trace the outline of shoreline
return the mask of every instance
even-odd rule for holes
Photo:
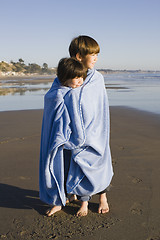
[[[1,78],[0,76],[0,86],[2,86],[8,84],[13,84],[17,83],[22,84],[20,83],[27,84],[36,84],[40,83],[53,82],[53,81],[55,77],[55,75],[34,75],[32,76],[27,76],[9,77]]]
[[[31,76],[24,76],[12,77],[0,78],[0,96],[13,95],[17,93],[22,94],[23,94],[28,91],[38,91],[43,90],[43,87],[39,87],[36,89],[35,87],[31,87],[29,88],[25,85],[35,86],[33,85],[44,84],[44,87],[46,83],[47,84],[52,83],[54,81],[55,75],[35,75]],[[19,85],[19,87],[16,86]],[[46,90],[45,87],[44,90]],[[11,87],[8,87],[9,86]]]
[[[51,218],[44,216],[44,213],[48,206],[40,201],[38,195],[38,171],[41,127],[43,110],[24,110],[0,112],[0,125],[1,129],[0,146],[1,165],[0,174],[0,206],[1,210],[0,221],[0,239],[23,239],[27,240],[34,239],[56,239],[63,240],[67,239],[84,240],[110,239],[115,240],[119,239],[128,240],[148,240],[160,238],[159,221],[160,223],[159,206],[160,192],[159,187],[160,177],[159,173],[160,167],[159,159],[160,151],[160,115],[148,112],[125,107],[110,107],[111,119],[111,148],[114,171],[114,175],[111,189],[107,194],[110,207],[110,213],[103,215],[96,213],[98,206],[98,197],[96,194],[89,203],[89,212],[87,216],[82,218],[76,218],[74,215],[78,208],[78,203],[73,203],[68,205],[60,212]]]
[[[46,78],[51,78],[55,76],[55,74],[47,75],[49,74],[41,74],[43,75],[35,74],[30,74],[26,75],[16,75],[4,76],[0,75],[0,81],[3,80],[20,80],[18,81],[26,79],[31,79],[35,78],[33,79]]]
[[[159,117],[160,115],[160,113],[156,112],[152,112],[148,110],[149,111],[145,110],[144,110],[134,107],[119,105],[114,105],[109,106],[110,111],[112,110],[110,109],[118,108],[116,109],[121,109],[121,108],[127,111],[128,110],[132,111],[136,111],[138,113],[143,114],[152,115],[156,117]],[[14,110],[5,110],[1,111],[0,109],[0,114],[3,113],[7,113],[11,112],[9,113],[17,112],[32,111],[42,111],[43,113],[43,108],[37,108],[33,109],[22,109],[16,110],[18,109]]]

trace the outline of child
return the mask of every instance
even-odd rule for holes
[[[64,58],[59,61],[59,62],[57,70],[57,76],[61,84],[61,85],[73,88],[80,87],[83,83],[83,81],[86,77],[86,71],[82,63],[77,60],[78,59],[72,58]]]
[[[93,69],[95,64],[97,61],[98,53],[100,52],[100,48],[97,42],[92,38],[88,36],[80,36],[78,37],[73,39],[69,47],[69,52],[71,57],[75,57],[81,62],[82,62],[86,69],[87,70]],[[106,190],[103,191],[99,193],[99,207],[98,212],[101,213],[105,213],[109,211],[109,208],[106,195]],[[78,199],[82,199],[81,206],[81,207],[77,214],[80,215],[86,215],[88,211],[88,201],[83,201],[83,197]]]
[[[93,38],[86,36],[80,36],[72,40],[69,49],[71,57],[75,57],[79,62],[83,64],[87,72],[87,76],[82,86],[79,86],[83,83],[77,84],[73,92],[72,88],[60,86],[60,81],[56,78],[51,88],[45,97],[45,103],[42,130],[40,165],[40,196],[41,200],[55,206],[48,211],[47,215],[50,216],[61,209],[66,202],[66,192],[70,194],[76,194],[81,202],[81,206],[76,216],[85,216],[88,212],[88,201],[92,195],[99,193],[100,202],[98,212],[105,213],[109,211],[106,195],[106,189],[110,184],[113,174],[109,142],[109,108],[103,76],[98,72],[94,70],[94,66],[97,60],[97,55],[100,50],[98,43]],[[64,176],[65,162],[68,164],[67,171],[67,177]]]

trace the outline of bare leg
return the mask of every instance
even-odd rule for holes
[[[69,199],[70,202],[78,200],[77,199],[77,197],[74,193]]]
[[[77,196],[74,194],[69,194],[68,199],[67,197],[66,204],[68,204],[69,203],[77,200]]]
[[[99,204],[98,213],[102,213],[103,214],[109,212],[109,206],[107,200],[106,193],[102,193],[101,195],[100,193],[99,200]]]
[[[81,206],[76,215],[79,216],[86,216],[88,213],[88,201],[81,201]]]
[[[48,217],[51,216],[62,209],[62,206],[54,206],[53,208],[49,209],[46,213],[46,214]]]

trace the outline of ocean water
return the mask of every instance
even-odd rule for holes
[[[135,108],[146,111],[160,114],[160,72],[150,73],[128,73],[106,74],[104,75],[104,79],[109,101],[110,106],[123,106]],[[10,89],[10,93],[6,95],[0,95],[0,111],[24,110],[29,109],[43,109],[44,100],[44,96],[47,91],[51,87],[52,83],[31,84],[27,84],[17,83],[15,85],[13,80],[13,84],[7,84],[3,87]],[[17,89],[17,91],[12,92],[12,88]]]
[[[108,74],[104,75],[105,83],[109,100],[110,106],[125,106],[135,108],[141,110],[147,111],[160,114],[160,72],[155,72],[157,73],[135,73],[127,74],[129,73],[121,74]]]
[[[10,90],[10,93],[5,95],[0,95],[0,111],[11,111],[18,110],[37,109],[43,109],[43,104],[44,96],[50,87],[51,87],[52,83],[43,83],[37,84],[33,83],[23,84],[23,80],[15,84],[13,79],[13,84],[9,83],[8,85],[6,82],[2,89]],[[11,90],[14,89],[13,91]],[[15,90],[16,88],[16,92]]]

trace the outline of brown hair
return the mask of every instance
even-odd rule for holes
[[[85,79],[87,74],[86,71],[86,70],[82,63],[77,60],[78,59],[72,58],[62,58],[59,62],[57,69],[57,76],[61,84],[64,85],[66,84],[66,81],[72,79],[76,77],[83,77]]]
[[[75,38],[71,41],[71,43],[69,47],[69,52],[71,57],[76,57],[76,54],[79,53],[81,57],[84,57],[89,54],[94,54],[92,53],[96,54],[100,52],[100,48],[97,42],[92,38],[88,36],[80,35],[82,36],[79,36]]]

